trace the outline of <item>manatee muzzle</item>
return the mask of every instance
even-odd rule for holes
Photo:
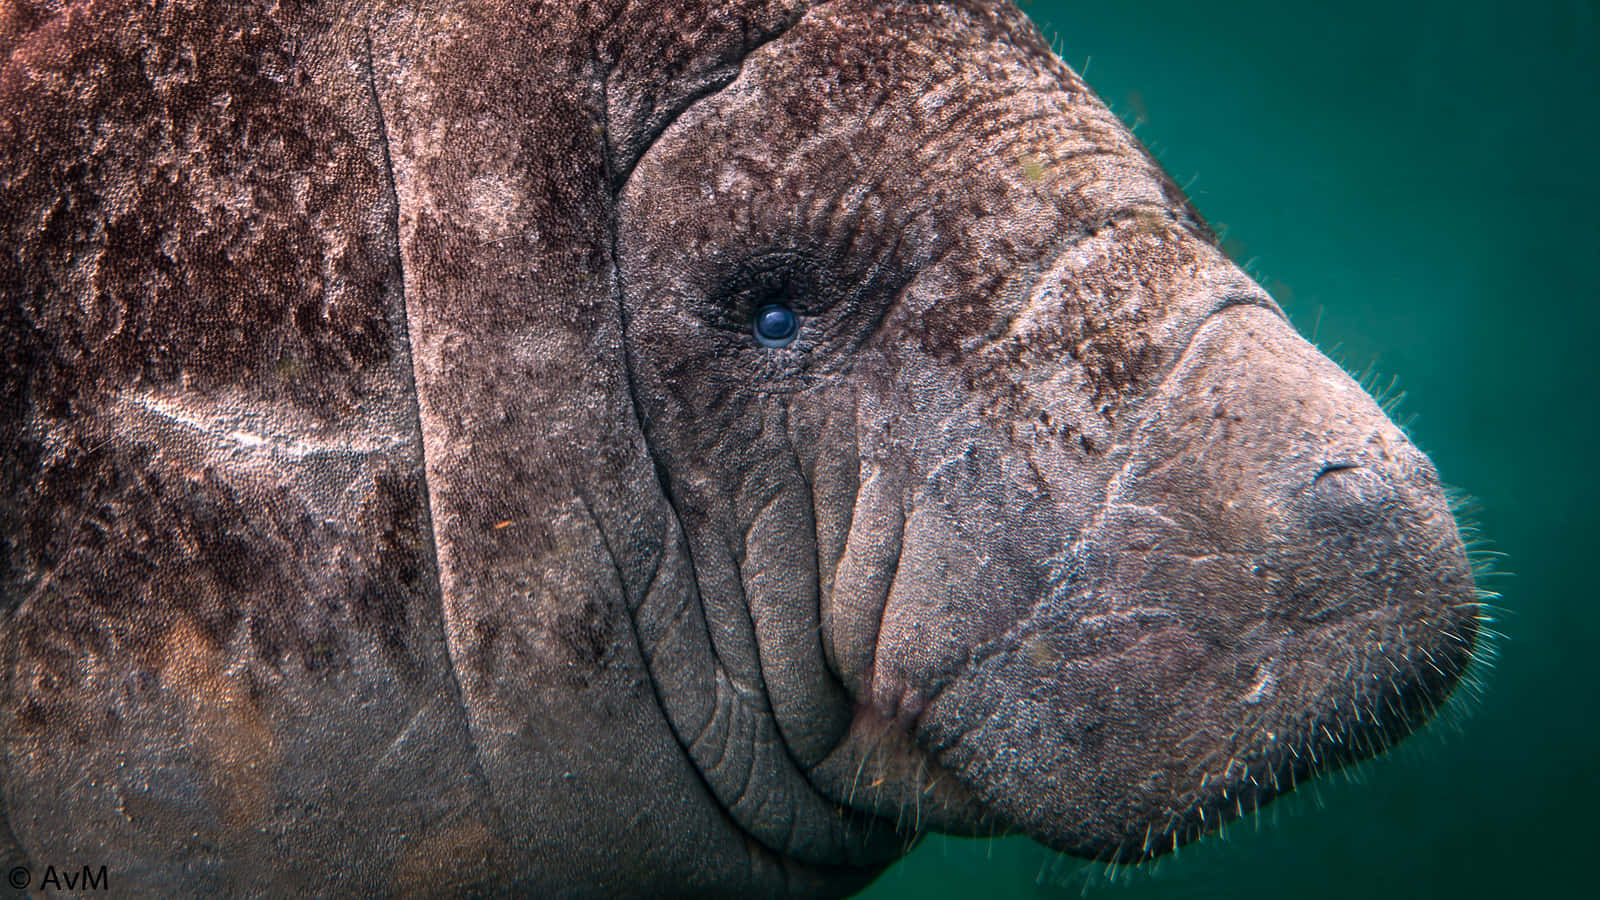
[[[1127,862],[1159,855],[1255,807],[1310,776],[1374,755],[1427,719],[1454,687],[1473,655],[1479,609],[1467,555],[1434,468],[1357,384],[1268,309],[1239,305],[1208,317],[1152,396],[1096,516],[1051,563],[1050,588],[1023,618],[972,653],[966,666],[935,690],[915,724],[918,741],[998,818],[1055,848],[1077,855]]]

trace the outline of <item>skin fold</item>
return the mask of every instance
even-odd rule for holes
[[[1010,3],[300,2],[0,2],[0,863],[106,866],[116,890],[135,895],[841,896],[858,890],[929,831],[1024,834],[1071,854],[1130,863],[1167,852],[1318,773],[1378,752],[1432,715],[1471,661],[1479,614],[1470,566],[1435,470],[1359,386],[1294,332],[1273,300],[1227,259],[1181,192]],[[752,322],[774,304],[796,314],[790,343],[757,341]]]

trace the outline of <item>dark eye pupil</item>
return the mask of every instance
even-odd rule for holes
[[[779,304],[771,304],[761,307],[756,314],[754,324],[754,332],[759,342],[765,346],[774,347],[784,346],[792,342],[798,331],[798,317],[789,307]]]

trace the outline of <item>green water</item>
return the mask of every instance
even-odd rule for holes
[[[1126,120],[1144,118],[1137,131],[1213,223],[1226,229],[1229,250],[1273,293],[1302,330],[1354,372],[1372,367],[1408,393],[1398,415],[1449,482],[1479,499],[1481,528],[1512,574],[1489,583],[1504,594],[1500,629],[1508,634],[1482,702],[1458,729],[1436,728],[1367,768],[1361,785],[1337,778],[1263,812],[1259,831],[1248,822],[1120,884],[1020,839],[986,843],[934,837],[875,884],[867,897],[1330,898],[1596,897],[1593,824],[1600,815],[1600,610],[1582,566],[1597,564],[1596,424],[1600,189],[1595,165],[1600,109],[1600,13],[1593,2],[1458,3],[1346,2],[1309,13],[1301,3],[1025,3],[1025,7],[1067,59]]]

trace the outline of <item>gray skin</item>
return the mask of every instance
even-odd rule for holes
[[[1291,329],[1275,302],[1218,251],[1214,236],[1150,157],[1010,4],[593,2],[22,2],[0,6],[0,863],[107,865],[115,891],[147,896],[518,893],[540,896],[834,896],[856,891],[928,831],[1022,833],[1070,854],[1132,862],[1165,852],[1316,773],[1376,752],[1430,715],[1469,663],[1479,614],[1469,564],[1433,467],[1356,384]],[[800,313],[799,338],[775,349],[752,336],[755,309],[777,301]]]

